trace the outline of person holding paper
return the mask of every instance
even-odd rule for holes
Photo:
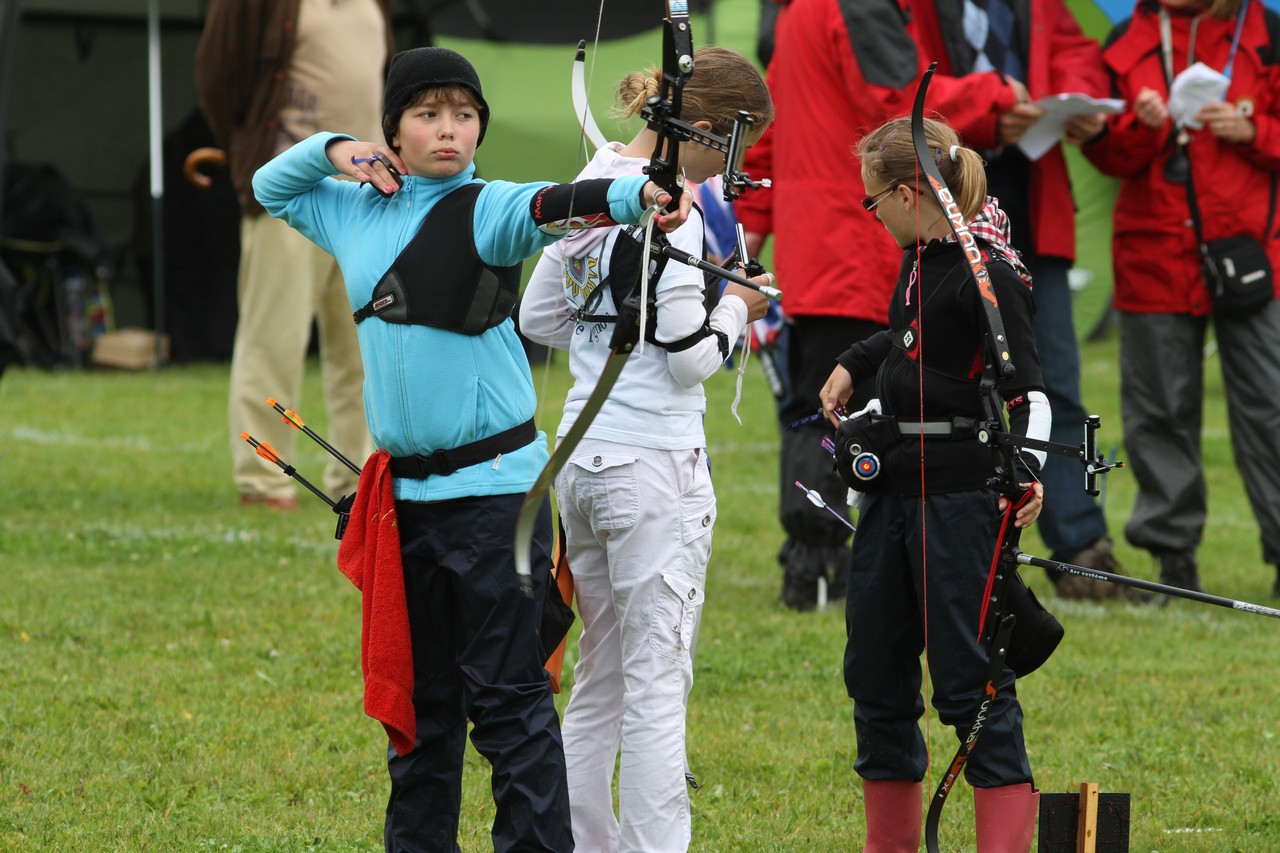
[[[1269,304],[1238,317],[1215,312],[1205,280],[1191,204],[1193,196],[1202,238],[1208,245],[1228,237],[1255,241],[1273,271],[1280,268],[1280,235],[1277,231],[1277,186],[1280,173],[1280,37],[1280,19],[1257,0],[1144,0],[1110,35],[1103,57],[1115,94],[1132,104],[1127,112],[1094,123],[1082,151],[1102,172],[1123,179],[1115,211],[1113,259],[1121,344],[1121,397],[1127,455],[1138,484],[1138,495],[1124,534],[1130,543],[1158,557],[1162,583],[1199,590],[1196,554],[1207,520],[1206,487],[1201,464],[1204,342],[1211,313],[1223,376],[1234,454],[1260,530],[1263,561],[1280,566],[1280,397],[1280,308],[1276,304],[1273,272]],[[1272,593],[1280,597],[1279,576]]]

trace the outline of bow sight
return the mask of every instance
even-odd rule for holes
[[[1100,490],[1097,485],[1098,476],[1124,466],[1123,461],[1109,461],[1097,450],[1096,433],[1100,426],[1100,416],[1088,415],[1084,424],[1084,442],[1076,446],[1013,435],[1003,430],[995,430],[985,426],[979,429],[977,435],[978,440],[989,447],[1010,446],[1019,449],[1040,450],[1057,455],[1077,458],[1084,468],[1085,492],[1091,496],[1099,496]]]

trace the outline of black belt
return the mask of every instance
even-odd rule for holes
[[[437,450],[428,456],[418,455],[391,458],[389,468],[394,477],[417,479],[425,479],[430,476],[447,476],[459,470],[519,449],[531,443],[537,436],[534,420],[530,419],[520,425],[488,437],[448,450]]]

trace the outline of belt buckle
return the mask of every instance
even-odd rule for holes
[[[440,449],[435,451],[428,456],[423,458],[429,474],[440,476],[448,476],[458,470],[457,466],[453,462],[447,451],[443,449]]]

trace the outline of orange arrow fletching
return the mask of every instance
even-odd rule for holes
[[[256,451],[258,455],[274,463],[280,463],[280,459],[272,447],[267,443],[264,442],[256,445]]]
[[[291,409],[286,410],[275,398],[269,396],[267,403],[282,416],[282,421],[288,425],[301,429],[305,429],[305,424],[295,410]]]

